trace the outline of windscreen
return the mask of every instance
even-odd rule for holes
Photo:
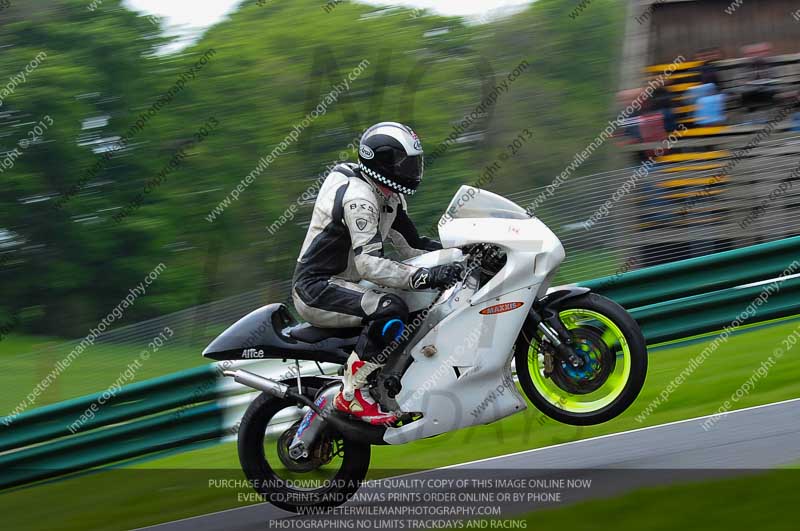
[[[469,186],[462,186],[452,199],[442,219],[446,221],[454,219],[477,218],[489,218],[526,219],[531,218],[523,208],[509,200],[494,193]]]

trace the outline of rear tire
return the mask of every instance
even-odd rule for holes
[[[370,445],[343,439],[339,434],[328,427],[328,437],[341,441],[341,462],[340,467],[333,477],[324,479],[329,484],[310,489],[299,489],[275,471],[283,466],[279,460],[268,458],[264,450],[273,444],[280,445],[280,439],[266,437],[266,432],[271,420],[280,412],[289,409],[296,408],[296,403],[290,400],[277,398],[263,393],[249,406],[241,422],[238,438],[238,450],[241,466],[252,487],[263,496],[265,500],[282,509],[293,512],[303,512],[304,508],[331,508],[342,504],[353,496],[366,476],[369,468],[370,456]],[[310,475],[315,481],[319,481],[311,470]],[[294,474],[300,477],[302,482],[302,474]]]
[[[520,385],[531,402],[546,415],[562,423],[581,426],[599,424],[615,418],[631,405],[643,387],[647,370],[647,353],[645,340],[638,324],[626,310],[611,300],[594,293],[589,293],[566,300],[555,308],[567,328],[572,331],[577,347],[585,348],[591,367],[597,370],[588,376],[576,375],[575,371],[554,361],[552,371],[546,377],[547,367],[543,359],[550,345],[541,339],[540,332],[528,326],[521,332],[515,345],[515,363]],[[574,328],[567,323],[567,317],[575,320]]]

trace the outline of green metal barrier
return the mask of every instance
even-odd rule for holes
[[[703,295],[659,303],[635,309],[630,311],[642,328],[645,337],[649,345],[715,331],[728,327],[734,327],[796,314],[800,313],[800,278],[793,278],[780,283],[780,289],[767,297],[765,302],[760,302],[758,298],[763,295],[765,286],[754,286],[746,288],[731,288]],[[740,324],[732,324],[738,319]]]
[[[800,258],[800,236],[799,236],[705,256],[674,262],[592,280],[579,284],[613,299],[628,309],[664,301],[673,300],[778,277],[794,260]]]
[[[103,393],[98,393],[34,409],[10,420],[9,425],[0,422],[0,452],[23,447],[31,444],[63,437],[191,404],[199,403],[219,397],[218,381],[221,373],[216,363],[149,380],[124,386],[106,401],[102,401]],[[79,423],[80,418],[95,403],[94,417]]]
[[[0,488],[7,488],[116,462],[201,441],[218,438],[230,432],[231,427],[224,425],[223,411],[217,404],[211,403],[165,413],[149,418],[111,427],[45,444],[24,449],[0,456],[0,467],[3,471],[0,481]]]
[[[204,403],[233,393],[219,386],[222,380],[218,363],[123,387],[95,412],[95,417],[82,422],[74,434],[70,428],[91,405],[98,402],[102,394],[95,394],[36,409],[14,418],[8,425],[0,424],[0,462],[0,488],[5,488],[117,462],[200,441],[216,439],[231,431],[225,416],[227,406],[218,402]],[[593,280],[583,284],[627,307],[640,324],[649,345],[703,333],[800,313],[800,278],[772,281],[790,269],[800,274],[800,236]]]

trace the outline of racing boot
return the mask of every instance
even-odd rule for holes
[[[351,415],[359,419],[374,425],[384,425],[394,423],[398,418],[396,414],[383,411],[380,406],[370,395],[368,390],[364,388],[367,382],[367,377],[382,365],[362,361],[354,351],[348,359],[343,378],[343,388],[336,396],[334,400],[334,406],[340,411]]]

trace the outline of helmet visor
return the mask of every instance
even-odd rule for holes
[[[405,185],[414,189],[418,185],[422,178],[424,170],[424,161],[422,155],[412,155],[403,157],[394,164],[395,175],[399,180],[403,181]]]

